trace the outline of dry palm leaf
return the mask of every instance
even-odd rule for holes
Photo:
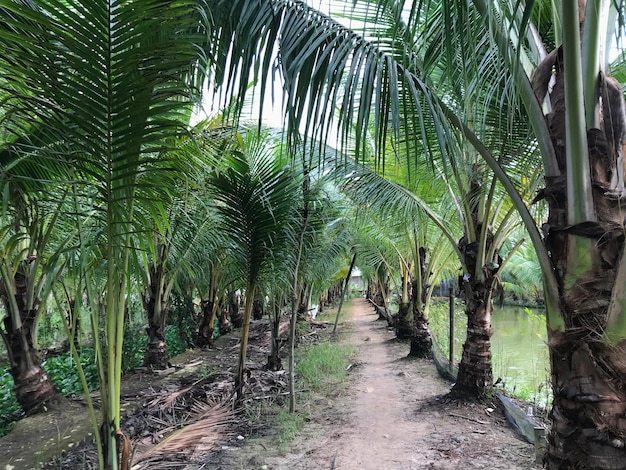
[[[174,431],[158,443],[144,450],[134,458],[133,470],[140,470],[146,468],[154,468],[153,463],[155,459],[163,459],[166,455],[170,457],[179,458],[192,452],[199,443],[206,445],[214,443],[227,432],[229,425],[235,422],[236,413],[227,401],[217,404],[213,404],[196,402],[193,407],[193,417],[183,423],[184,427]],[[164,433],[172,429],[170,426]]]

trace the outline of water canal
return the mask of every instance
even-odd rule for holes
[[[493,370],[494,380],[509,393],[524,399],[534,401],[544,406],[549,403],[551,393],[549,384],[550,378],[545,318],[543,309],[516,307],[495,308],[492,318],[493,335],[492,340]],[[449,351],[449,311],[447,303],[436,302],[430,313],[431,330],[441,350],[447,355]],[[466,333],[466,319],[462,304],[456,304],[454,322],[454,353],[455,361],[460,361]]]

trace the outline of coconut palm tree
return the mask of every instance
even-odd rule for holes
[[[275,253],[280,253],[279,247],[293,236],[297,191],[298,178],[288,166],[275,157],[271,148],[265,147],[262,140],[250,133],[241,153],[230,154],[208,180],[216,202],[216,208],[223,216],[223,222],[231,237],[236,266],[240,274],[240,278],[245,280],[244,320],[235,388],[239,400],[243,396],[244,376],[248,337],[253,301],[260,282],[262,271]]]
[[[0,36],[4,52],[0,61],[0,85],[3,91],[3,134],[8,134],[12,149],[36,167],[38,163],[31,158],[33,147],[61,170],[58,179],[72,182],[97,213],[98,239],[92,241],[90,284],[102,279],[99,297],[89,285],[93,312],[103,310],[104,344],[97,342],[102,404],[102,427],[95,425],[101,467],[114,468],[129,459],[129,446],[120,429],[120,393],[122,344],[131,247],[146,244],[142,239],[149,220],[160,220],[159,201],[171,186],[179,172],[174,161],[160,159],[161,151],[170,145],[170,139],[183,132],[191,111],[192,98],[198,94],[195,86],[205,71],[209,26],[203,2],[186,1],[169,4],[154,0],[124,2],[110,1],[0,1]]]
[[[46,309],[47,301],[57,279],[62,275],[64,267],[63,251],[73,243],[73,231],[62,234],[54,227],[66,207],[62,192],[57,202],[50,199],[51,194],[36,193],[32,191],[26,193],[19,189],[19,184],[13,185],[7,180],[3,183],[10,188],[10,200],[5,202],[1,233],[2,260],[0,264],[0,294],[6,313],[0,333],[7,349],[16,397],[25,412],[30,414],[44,409],[49,401],[57,396],[56,389],[43,368],[35,344],[38,319]]]
[[[217,219],[207,199],[207,192],[204,187],[204,171],[213,167],[221,154],[227,151],[233,134],[223,123],[220,115],[194,125],[190,135],[181,138],[168,157],[187,162],[188,168],[185,172],[186,179],[180,181],[171,193],[169,199],[161,201],[167,213],[167,224],[155,224],[153,233],[149,240],[149,249],[139,252],[139,267],[137,271],[142,277],[142,300],[148,323],[147,331],[148,337],[144,365],[163,369],[168,366],[169,358],[165,336],[169,298],[171,292],[180,278],[190,286],[206,271],[207,258],[214,258],[210,265],[215,266],[218,258],[217,249],[223,242],[217,229]],[[217,271],[212,270],[209,320],[210,332],[199,329],[212,341],[212,321],[215,317],[217,305],[215,298],[220,298],[223,294],[217,295]],[[200,265],[192,267],[194,261]],[[201,261],[197,258],[200,251]]]

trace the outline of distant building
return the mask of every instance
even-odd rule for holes
[[[355,266],[352,271],[349,284],[349,288],[352,292],[356,291],[363,294],[364,288],[364,282],[362,276],[362,272],[359,268]]]

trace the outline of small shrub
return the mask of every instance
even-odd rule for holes
[[[0,370],[0,437],[6,435],[11,430],[13,423],[22,417],[23,413],[14,393],[13,388],[14,383],[8,367],[2,367]]]
[[[76,366],[70,352],[68,352],[59,356],[50,358],[42,364],[58,391],[63,395],[82,394],[83,390]],[[91,391],[97,389],[99,385],[98,380],[98,370],[95,361],[94,349],[90,348],[84,348],[79,352],[80,358],[80,363],[83,368],[88,386]]]
[[[138,324],[127,324],[124,333],[124,340],[122,350],[122,372],[125,373],[135,368],[143,365],[146,348],[148,339],[143,326]]]

